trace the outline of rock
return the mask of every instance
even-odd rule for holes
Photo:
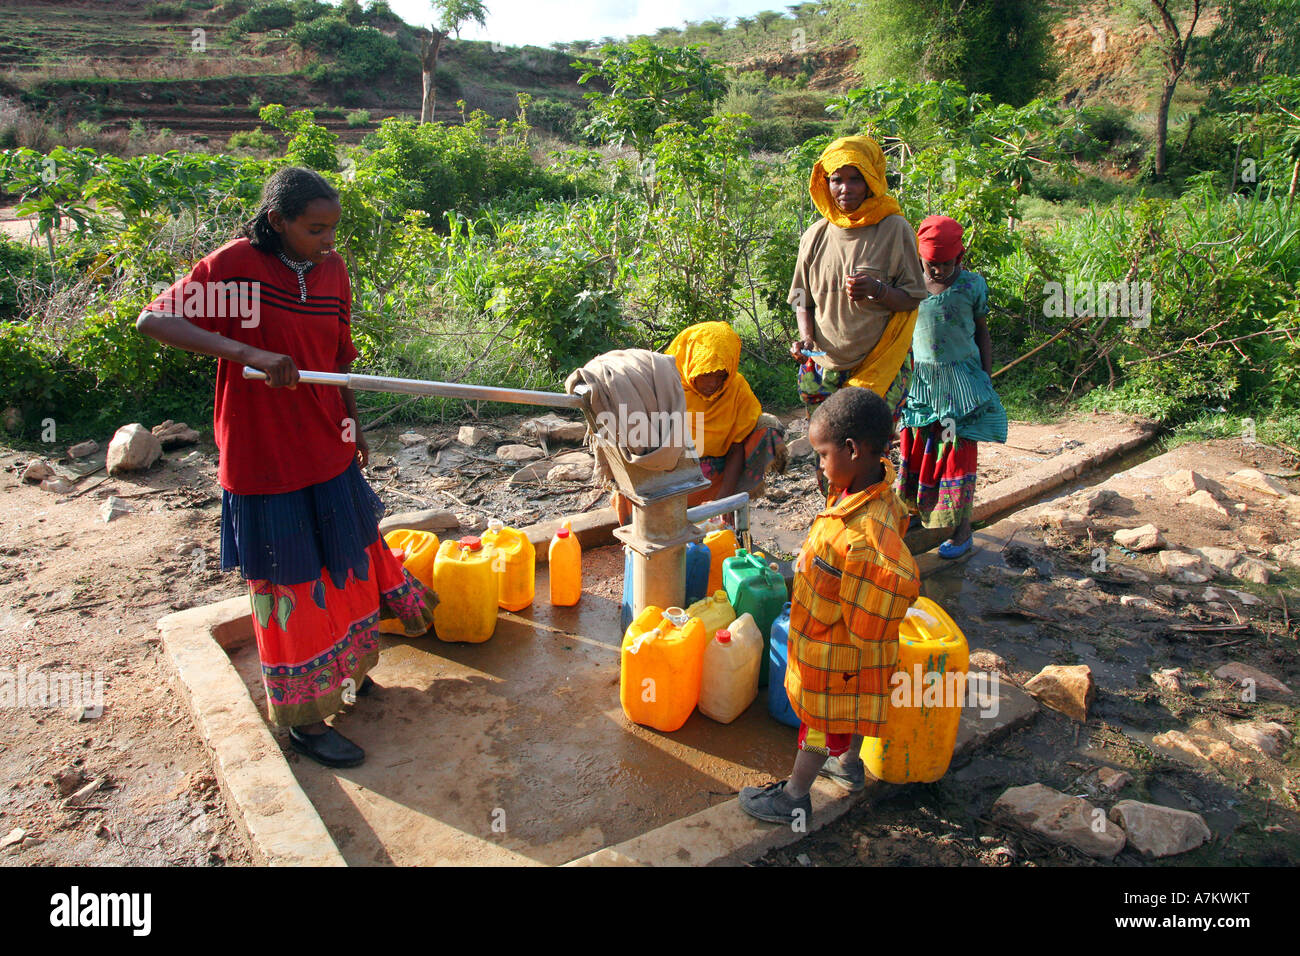
[[[110,443],[107,454],[107,471],[110,476],[126,471],[144,470],[154,464],[161,455],[162,449],[159,439],[139,423],[132,423],[117,430]]]
[[[977,649],[969,654],[969,670],[990,672],[995,671],[1005,671],[1006,667],[1005,661],[1001,656],[990,650],[984,649]]]
[[[465,453],[452,448],[443,448],[437,452],[432,466],[440,471],[450,471],[460,468],[470,457]]]
[[[129,513],[133,510],[130,505],[123,500],[115,496],[110,495],[104,503],[100,512],[100,516],[105,523],[109,522],[115,518],[125,514]]]
[[[520,469],[510,476],[508,483],[513,485],[537,483],[544,479],[552,467],[551,462],[536,462]]]
[[[1107,572],[1111,578],[1117,579],[1125,583],[1149,583],[1150,579],[1149,575],[1135,568],[1131,568],[1123,565],[1114,565],[1109,567]]]
[[[66,799],[64,804],[68,807],[78,807],[87,803],[92,796],[105,786],[107,778],[101,776],[83,786]]]
[[[483,516],[475,513],[466,512],[455,514],[460,528],[467,533],[474,533],[486,528],[486,521]]]
[[[1264,547],[1273,545],[1278,542],[1277,536],[1271,529],[1255,525],[1243,525],[1239,530],[1240,537]]]
[[[592,455],[579,451],[572,451],[555,456],[552,460],[552,465],[584,465],[589,468],[594,468],[594,459]]]
[[[1074,587],[1078,589],[1085,590],[1093,589],[1097,588],[1097,581],[1092,577],[1086,577],[1078,579],[1062,579],[1068,582]]]
[[[461,444],[472,447],[483,441],[488,437],[486,432],[482,429],[472,426],[461,426],[458,431],[457,440]]]
[[[1252,666],[1239,662],[1231,662],[1215,669],[1214,676],[1222,680],[1230,680],[1239,685],[1246,681],[1253,681],[1255,689],[1259,692],[1273,694],[1280,696],[1290,696],[1294,693],[1290,687],[1272,676]]]
[[[1152,587],[1152,594],[1159,600],[1167,604],[1190,603],[1204,602],[1205,598],[1196,592],[1183,588],[1177,588],[1166,585],[1156,585]]]
[[[816,459],[816,453],[807,437],[799,437],[788,443],[787,448],[791,460],[799,461]]]
[[[1211,839],[1211,831],[1199,814],[1158,805],[1130,800],[1121,800],[1112,808],[1109,817],[1123,828],[1127,835],[1128,845],[1147,857],[1160,858],[1190,851]]]
[[[380,533],[385,535],[395,530],[417,530],[438,533],[459,530],[463,524],[455,514],[444,510],[426,509],[417,511],[400,513],[386,516],[379,524]]]
[[[1244,606],[1252,606],[1263,605],[1263,601],[1254,595],[1243,591],[1231,589],[1222,589],[1211,587],[1204,590],[1204,601],[1220,601],[1227,602],[1231,599],[1235,599]]]
[[[168,420],[152,428],[152,433],[158,440],[161,448],[168,449],[197,443],[200,439],[199,433],[183,422],[178,423]]]
[[[1229,724],[1224,728],[1229,735],[1244,745],[1255,749],[1271,757],[1279,757],[1289,744],[1293,735],[1284,725],[1274,722],[1244,721]]]
[[[1084,496],[1078,503],[1077,507],[1084,515],[1089,516],[1112,507],[1124,501],[1121,495],[1111,489],[1100,489]]]
[[[1072,846],[1091,857],[1109,859],[1119,853],[1125,845],[1126,835],[1122,826],[1108,824],[1102,811],[1081,798],[1067,795],[1038,783],[1026,786],[1009,788],[995,801],[993,817],[1023,828],[1053,843]]]
[[[1250,557],[1244,557],[1229,570],[1235,578],[1260,585],[1267,585],[1270,580],[1270,569],[1265,563]]]
[[[179,465],[198,465],[203,463],[206,459],[202,452],[196,450],[179,459]]]
[[[546,476],[548,481],[574,481],[585,482],[591,480],[593,469],[591,465],[578,464],[564,464],[556,465],[549,470]]]
[[[1159,607],[1152,601],[1138,595],[1121,595],[1120,602],[1122,606],[1131,607],[1141,610],[1159,610]]]
[[[1285,498],[1291,496],[1290,491],[1279,482],[1257,470],[1247,468],[1228,476],[1227,480],[1235,485],[1274,497]]]
[[[1075,512],[1069,512],[1062,509],[1050,509],[1040,513],[1039,518],[1042,525],[1072,534],[1085,532],[1090,525],[1086,515]]]
[[[201,546],[197,542],[192,539],[184,539],[176,544],[173,550],[177,556],[187,556],[191,554],[196,550],[201,550]]]
[[[1116,544],[1133,551],[1149,551],[1164,548],[1166,543],[1159,529],[1153,524],[1147,524],[1137,528],[1116,530],[1113,537]]]
[[[1096,776],[1098,786],[1112,795],[1119,792],[1132,781],[1132,777],[1129,773],[1120,771],[1110,767],[1102,766],[1097,769]]]
[[[21,480],[25,482],[40,483],[46,479],[54,476],[54,472],[46,461],[39,459],[34,459],[27,464],[22,473]]]
[[[53,776],[53,782],[61,797],[66,797],[78,789],[86,783],[85,773],[80,768],[73,768],[57,773]]]
[[[520,434],[525,437],[540,441],[544,440],[548,442],[575,444],[583,442],[586,438],[587,426],[585,421],[573,421],[564,419],[553,413],[525,421],[520,427]]]
[[[425,436],[416,432],[407,432],[398,435],[398,440],[403,446],[407,448],[426,443],[429,439]]]
[[[39,486],[42,490],[58,494],[66,494],[72,491],[74,487],[72,483],[61,477],[50,477],[43,480]]]
[[[1205,734],[1190,734],[1175,730],[1156,735],[1151,739],[1156,746],[1169,750],[1179,751],[1201,760],[1220,766],[1231,765],[1235,759],[1231,748],[1225,742]]]
[[[1090,668],[1086,665],[1048,665],[1024,685],[1024,690],[1045,705],[1082,723],[1087,722],[1087,712],[1095,697],[1095,685]]]
[[[1061,618],[1073,616],[1085,616],[1091,613],[1102,603],[1098,596],[1087,589],[1080,590],[1073,588],[1066,590],[1043,583],[1029,583],[1016,595],[1015,603],[1020,609],[1042,613],[1047,613],[1054,617]]]
[[[496,458],[509,462],[526,462],[545,457],[545,452],[538,448],[519,444],[507,444],[496,448]]]
[[[1181,551],[1161,550],[1158,555],[1162,570],[1166,577],[1177,583],[1190,584],[1204,584],[1214,577],[1214,571],[1200,555]]]
[[[0,851],[21,843],[24,839],[27,831],[20,827],[12,829],[3,839],[0,839]]]
[[[1185,675],[1181,668],[1156,670],[1150,674],[1151,679],[1156,686],[1171,693],[1182,693],[1182,680]]]
[[[1220,571],[1227,572],[1242,559],[1242,552],[1238,550],[1211,546],[1207,546],[1197,549],[1196,553],[1200,554],[1212,567]]]
[[[1230,517],[1228,510],[1214,498],[1212,494],[1205,490],[1200,490],[1185,498],[1181,499],[1180,504],[1196,506],[1214,513],[1225,519]]]
[[[1300,568],[1300,540],[1278,545],[1270,550],[1269,554],[1276,560],[1290,565],[1294,567]]]
[[[66,453],[68,457],[74,459],[86,457],[95,453],[100,449],[97,442],[93,440],[88,440],[73,445],[68,448]]]
[[[1211,491],[1221,487],[1217,483],[1207,479],[1195,471],[1181,470],[1163,478],[1162,483],[1166,488],[1185,498],[1198,491],[1204,490]]]

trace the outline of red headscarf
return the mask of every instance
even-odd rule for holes
[[[917,231],[919,251],[922,259],[932,262],[946,262],[956,259],[966,251],[962,242],[963,228],[958,222],[951,218],[939,215],[932,215],[923,220]]]

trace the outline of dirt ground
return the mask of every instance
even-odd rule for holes
[[[105,703],[100,716],[79,709],[26,707],[5,715],[0,733],[0,841],[19,829],[23,837],[0,850],[2,865],[77,864],[245,865],[252,859],[222,800],[202,744],[176,691],[154,625],[166,613],[243,594],[238,578],[218,571],[219,493],[211,443],[166,452],[160,464],[131,478],[105,477],[102,451],[79,464],[63,457],[60,445],[44,455],[77,482],[75,492],[60,496],[20,482],[19,473],[35,452],[0,448],[0,672],[48,675],[102,671]],[[1112,675],[1099,669],[1101,718],[1082,731],[1052,711],[936,784],[906,788],[763,862],[772,864],[873,863],[1001,864],[1061,861],[1061,854],[980,820],[1005,786],[1038,780],[1067,790],[1079,773],[1054,758],[1064,739],[1099,747],[1092,759],[1122,764],[1116,754],[1139,747],[1116,726],[1149,731],[1161,722],[1145,712],[1159,705],[1166,725],[1232,709],[1221,687],[1210,686],[1198,696],[1166,701],[1144,677],[1148,663],[1125,657],[1125,642],[1141,643],[1140,654],[1198,674],[1225,651],[1207,648],[1217,637],[1151,650],[1152,624],[1117,604],[1087,649],[1071,640],[1066,594],[1092,558],[1087,545],[1049,530],[1027,530],[1002,552],[983,554],[945,571],[934,593],[947,595],[974,647],[989,648],[1005,659],[1008,678],[1022,683],[1047,661],[1108,656],[1124,665]],[[514,467],[496,460],[496,443],[521,440],[518,416],[477,423],[489,434],[486,443],[469,449],[455,442],[456,424],[371,432],[371,481],[391,512],[427,508],[451,509],[469,531],[494,515],[516,525],[603,506],[606,495],[582,481],[514,486],[505,483]],[[1241,781],[1224,783],[1218,770],[1171,764],[1141,792],[1186,795],[1182,803],[1250,800],[1213,824],[1244,861],[1265,861],[1273,851],[1298,861],[1295,747],[1286,763],[1255,761]],[[807,461],[768,481],[770,499],[754,512],[756,539],[798,536],[819,507]],[[981,457],[993,476],[1104,433],[1114,423],[1099,415],[1050,426],[1013,426],[1012,445]],[[1300,655],[1272,606],[1240,609],[1252,623],[1241,658],[1295,685],[1300,679]],[[1156,501],[1142,503],[1172,541],[1206,542],[1199,515]],[[1206,461],[1222,465],[1230,456],[1276,474],[1288,474],[1294,463],[1226,441],[1200,449]],[[1054,591],[1039,592],[1032,610],[1008,602],[1010,575],[1027,576],[1030,565]],[[1260,512],[1265,536],[1284,542],[1297,537],[1297,522]],[[1218,620],[1210,605],[1189,604],[1168,613],[1183,620]],[[1095,531],[1144,523],[1138,516],[1097,516]],[[105,524],[100,513],[111,494],[133,509]],[[1271,842],[1241,836],[1257,817]],[[1293,704],[1275,717],[1295,729]],[[417,431],[423,439],[405,447],[397,435]],[[1117,587],[1098,575],[1099,588],[1107,594]],[[797,419],[789,423],[790,440],[804,427]],[[1267,826],[1284,826],[1285,842]],[[1276,580],[1294,589],[1295,575]]]

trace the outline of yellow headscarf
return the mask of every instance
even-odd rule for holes
[[[664,351],[675,359],[684,387],[692,437],[698,453],[706,457],[718,457],[726,454],[734,443],[743,441],[754,430],[762,407],[744,377],[738,370],[741,346],[740,338],[727,322],[699,323],[684,329]],[[692,385],[693,378],[717,371],[727,371],[727,377],[722,388],[711,396],[702,396]],[[695,434],[698,414],[703,414],[704,435]]]
[[[836,139],[823,152],[813,168],[810,180],[810,192],[815,206],[831,223],[842,228],[853,228],[876,224],[888,215],[901,214],[901,207],[888,193],[885,156],[881,148],[874,140],[864,136],[853,136]],[[854,166],[862,173],[871,193],[856,210],[846,213],[839,209],[831,195],[826,177],[845,166]]]

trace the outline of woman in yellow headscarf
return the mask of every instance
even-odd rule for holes
[[[695,324],[681,331],[664,351],[675,359],[683,384],[693,443],[700,458],[702,471],[712,485],[693,494],[688,501],[692,505],[746,491],[753,496],[761,495],[765,473],[771,465],[783,466],[786,458],[784,443],[778,428],[763,420],[762,407],[739,368],[741,340],[728,323],[719,321]]]
[[[813,203],[823,217],[803,233],[788,300],[795,309],[800,338],[791,345],[791,355],[800,362],[799,387],[801,401],[812,407],[846,384],[868,388],[883,398],[897,417],[906,396],[909,373],[908,355],[919,303],[927,296],[914,230],[902,215],[899,205],[888,193],[885,157],[879,145],[865,135],[836,139],[823,152],[812,170],[809,187]]]

